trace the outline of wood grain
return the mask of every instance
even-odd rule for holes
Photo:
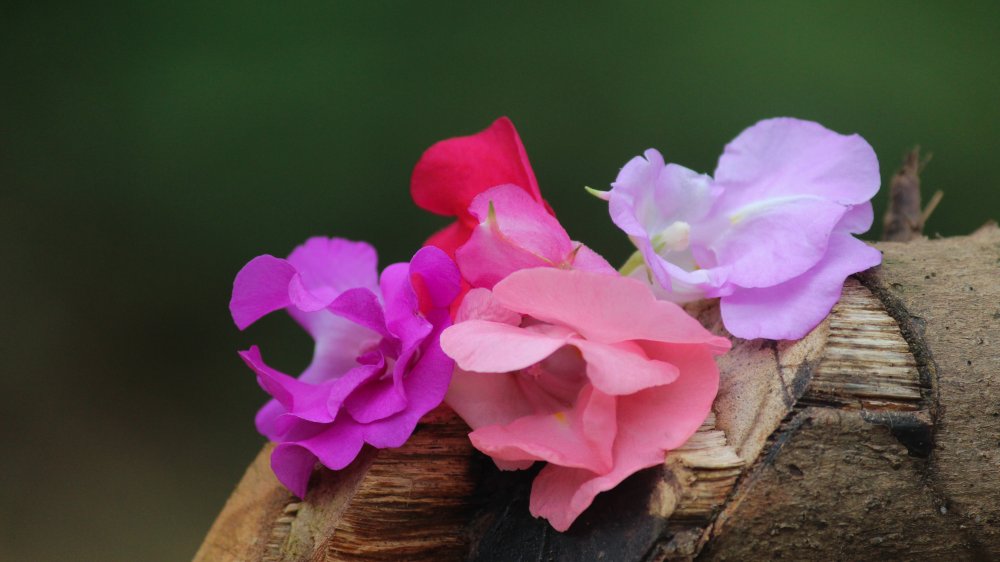
[[[267,465],[267,447],[250,467],[210,531],[195,560],[637,560],[850,559],[1000,559],[1000,231],[994,225],[967,237],[877,244],[884,253],[884,265],[847,282],[840,302],[822,324],[800,341],[735,340],[733,351],[720,359],[721,386],[713,414],[683,448],[668,453],[662,466],[640,472],[600,497],[567,533],[556,533],[527,512],[532,472],[500,473],[470,448],[462,421],[445,414],[429,419],[403,449],[367,454],[340,474],[318,469],[309,497],[298,503],[276,483]],[[703,304],[691,309],[711,330],[724,334],[715,304]]]

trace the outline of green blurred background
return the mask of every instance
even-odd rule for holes
[[[190,557],[261,442],[251,418],[265,397],[234,352],[258,341],[274,364],[292,373],[307,364],[311,341],[285,317],[270,318],[240,335],[226,312],[232,278],[245,261],[262,252],[283,255],[309,235],[331,234],[374,242],[387,262],[406,259],[430,232],[447,221],[414,208],[408,197],[408,174],[423,150],[436,140],[481,129],[499,115],[510,115],[521,132],[544,192],[571,234],[618,262],[629,250],[598,202],[584,195],[582,185],[606,186],[626,161],[648,147],[658,147],[671,160],[710,173],[725,142],[762,117],[787,115],[816,120],[837,131],[860,133],[877,149],[887,179],[907,149],[918,142],[935,155],[924,176],[926,187],[947,192],[927,231],[946,235],[965,234],[1000,212],[995,163],[1000,136],[1000,5],[993,3],[855,3],[655,3],[606,5],[390,3],[254,5],[236,2],[181,6],[171,2],[4,4],[0,11],[0,304],[0,560],[181,560]]]

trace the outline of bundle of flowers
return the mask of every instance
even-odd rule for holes
[[[608,191],[589,190],[607,203],[611,219],[637,248],[620,270],[566,232],[543,197],[518,134],[510,121],[502,117],[481,133],[442,141],[427,149],[412,173],[411,194],[418,207],[456,220],[430,237],[408,263],[391,264],[378,273],[376,252],[369,244],[337,238],[312,237],[283,259],[264,254],[250,261],[235,278],[230,310],[240,330],[275,310],[285,310],[316,340],[312,363],[296,378],[268,366],[256,345],[240,354],[271,398],[255,420],[259,432],[276,443],[270,462],[278,479],[297,496],[304,497],[317,462],[334,471],[348,466],[366,444],[378,448],[401,447],[424,415],[444,403],[469,424],[471,443],[505,471],[546,463],[532,483],[530,511],[564,532],[601,491],[609,490],[637,471],[663,463],[666,452],[685,443],[708,416],[720,382],[715,357],[729,350],[730,339],[711,333],[677,303],[717,298],[727,333],[740,338],[799,339],[819,324],[838,300],[846,277],[880,263],[880,253],[853,236],[868,231],[874,219],[870,202],[881,182],[875,152],[861,136],[838,134],[812,122],[782,117],[755,123],[726,146],[712,177],[669,163],[653,148],[625,164]]]

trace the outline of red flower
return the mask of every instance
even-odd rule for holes
[[[456,249],[467,241],[480,220],[470,214],[469,209],[472,200],[483,191],[499,185],[512,184],[521,188],[553,214],[541,196],[535,176],[515,127],[507,117],[501,117],[486,129],[473,135],[442,140],[427,149],[415,167],[411,179],[411,194],[417,206],[434,213],[458,218],[455,222],[431,236],[425,244],[436,246],[453,256]]]

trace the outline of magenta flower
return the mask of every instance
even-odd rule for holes
[[[542,267],[516,271],[489,289],[478,288],[468,292],[459,310],[456,323],[441,335],[442,348],[458,365],[446,402],[475,430],[469,435],[474,447],[492,457],[501,469],[525,469],[537,460],[548,462],[533,482],[529,508],[533,515],[547,518],[554,528],[564,532],[601,491],[610,490],[636,471],[663,463],[665,451],[682,445],[706,418],[718,388],[719,373],[713,356],[730,348],[728,340],[713,335],[675,304],[656,300],[648,285],[616,275]]]
[[[680,302],[707,297],[721,297],[721,313],[726,328],[735,336],[746,338],[798,339],[820,323],[838,300],[846,276],[880,264],[881,253],[851,235],[866,232],[874,221],[870,200],[879,189],[880,179],[877,158],[869,144],[858,135],[840,135],[813,122],[782,118],[762,121],[747,129],[727,145],[712,178],[673,164],[666,164],[658,151],[651,149],[627,163],[605,197],[613,220],[631,239],[639,250],[622,272],[655,282],[662,298]]]
[[[477,195],[469,205],[468,214],[479,223],[471,229],[469,240],[458,248],[454,256],[464,279],[473,287],[491,288],[508,275],[521,269],[537,267],[551,267],[602,272],[617,275],[616,271],[604,258],[579,242],[572,241],[565,230],[544,204],[539,202],[521,188],[508,184],[494,187]]]
[[[266,366],[256,345],[239,354],[256,374],[259,385],[274,398],[257,413],[256,426],[263,435],[277,443],[270,461],[277,478],[298,497],[304,497],[316,460],[332,470],[344,468],[355,459],[365,442],[377,448],[399,447],[409,438],[420,418],[443,401],[455,363],[440,350],[439,333],[450,325],[449,307],[459,291],[460,279],[456,266],[444,252],[431,246],[420,249],[409,263],[390,264],[378,279],[375,250],[366,243],[316,236],[294,250],[286,261],[266,254],[253,259],[236,276],[230,308],[234,321],[241,330],[268,313],[284,308],[316,341],[312,363],[297,379]]]

